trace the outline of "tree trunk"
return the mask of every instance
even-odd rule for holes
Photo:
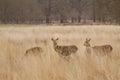
[[[72,16],[71,21],[71,23],[74,23],[74,18]]]
[[[46,24],[49,24],[50,22],[49,16],[46,16]]]
[[[82,22],[81,21],[81,17],[79,15],[78,17],[78,23]]]
[[[60,17],[60,23],[64,23],[64,16],[62,14]]]
[[[93,5],[93,22],[96,22],[96,15],[95,4],[95,0],[92,1]]]

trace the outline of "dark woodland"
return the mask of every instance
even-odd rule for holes
[[[83,24],[92,23],[98,23],[107,24],[105,23],[114,24],[120,24],[120,0],[0,0],[0,23],[3,24],[42,24],[59,23],[74,23],[72,24],[79,23],[85,23]]]

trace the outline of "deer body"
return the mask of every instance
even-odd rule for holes
[[[32,54],[36,56],[37,55],[41,55],[41,54],[43,51],[41,47],[34,47],[32,48],[31,48],[27,50],[26,51],[25,55],[29,55]]]
[[[58,39],[54,40],[55,39],[52,39],[54,47],[54,50],[60,55],[64,56],[68,56],[72,54],[77,52],[78,49],[77,46],[73,45],[63,46],[58,45],[57,42]]]
[[[72,53],[76,53],[78,48],[77,47],[73,45],[68,45],[70,46],[57,46],[54,48],[56,52],[58,52],[60,55],[67,56],[71,55]]]
[[[86,49],[87,53],[91,54],[91,52],[96,53],[98,55],[107,55],[112,52],[113,49],[111,45],[108,44],[99,46],[93,46],[92,48],[89,42],[90,42],[90,39],[86,39],[85,44],[84,42],[84,46],[86,46]]]
[[[96,51],[108,53],[112,51],[112,46],[107,44],[106,45],[96,46],[92,47],[94,51]]]

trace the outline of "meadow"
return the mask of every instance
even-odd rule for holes
[[[120,80],[120,26],[108,25],[87,25],[73,26],[75,25],[69,26],[59,26],[55,25],[51,26],[41,25],[0,25],[0,80]],[[113,49],[112,53],[110,53],[112,57],[106,56],[97,56],[95,55],[90,58],[86,56],[88,54],[84,52],[86,51],[86,47],[83,45],[86,39],[87,38],[91,38],[91,46],[108,44],[112,45]],[[60,57],[57,52],[55,52],[51,38],[59,38],[58,43],[58,45],[75,45],[79,48],[76,54],[71,55],[70,61],[69,62]],[[35,56],[34,53],[27,56],[25,54],[26,50],[31,48],[33,47],[40,47],[44,50],[43,51],[40,56]]]

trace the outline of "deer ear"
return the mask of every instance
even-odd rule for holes
[[[90,37],[88,41],[92,40],[91,39]]]

